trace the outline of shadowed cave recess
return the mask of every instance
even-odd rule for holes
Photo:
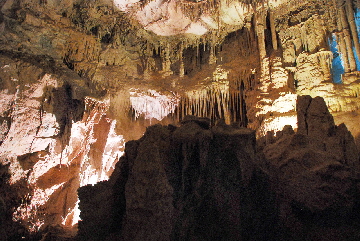
[[[0,240],[112,241],[117,240],[307,240],[360,240],[360,130],[358,126],[360,119],[360,1],[353,0],[45,0],[2,0],[0,4]]]

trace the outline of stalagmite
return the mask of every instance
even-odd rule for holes
[[[350,0],[346,0],[346,4],[347,16],[349,23],[352,36],[355,49],[358,59],[360,59],[360,46],[359,39],[357,31],[357,29],[355,21],[353,8],[352,3]],[[359,65],[358,67],[360,67]]]
[[[356,70],[356,62],[354,56],[354,54],[352,48],[352,42],[350,34],[349,27],[346,17],[346,14],[344,9],[342,5],[339,9],[340,17],[342,28],[342,30],[344,34],[344,38],[348,55],[349,63],[350,70],[351,72]]]
[[[274,12],[272,11],[270,11],[270,25],[272,37],[272,41],[273,49],[276,50],[278,45],[276,31],[274,17]]]

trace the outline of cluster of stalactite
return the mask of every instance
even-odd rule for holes
[[[359,60],[360,54],[360,46],[354,14],[354,8],[353,4],[351,0],[339,1],[334,0],[337,11],[337,27],[338,31],[335,33],[338,40],[339,50],[342,54],[342,58],[344,65],[345,72],[351,72],[356,71],[357,67],[356,64],[355,55]],[[352,50],[354,46],[355,51]]]
[[[235,123],[239,126],[247,126],[247,119],[246,96],[246,91],[250,89],[254,81],[254,76],[250,70],[245,70],[236,76],[230,77],[226,83],[210,86],[212,87],[191,91],[181,98],[178,106],[174,114],[174,115],[178,121],[182,120],[187,115],[193,115],[201,117],[206,117],[210,119],[213,124],[217,120],[222,119],[227,124]]]
[[[147,41],[143,44],[139,52],[143,75],[148,75],[155,72],[159,72],[163,74],[163,76],[169,76],[175,74],[183,78],[188,72],[192,72],[188,70],[195,68],[200,69],[202,64],[208,64],[210,65],[216,63],[217,58],[216,56],[219,51],[221,45],[220,38],[214,35],[214,36],[207,37],[191,40],[184,38],[180,40],[171,38],[153,42]],[[188,53],[191,53],[191,58],[189,58]]]
[[[320,51],[316,53],[317,60],[323,74],[323,78],[326,80],[330,79],[331,75],[331,73],[330,71],[332,63],[333,55],[331,51]]]
[[[164,77],[175,75],[181,77],[183,77],[195,70],[201,70],[205,65],[221,64],[237,60],[257,53],[257,47],[262,48],[257,45],[254,25],[249,21],[243,28],[234,32],[231,37],[219,36],[215,33],[196,39],[190,39],[184,38],[179,40],[170,38],[152,42],[147,40],[143,45],[139,54],[142,66],[143,74],[146,76],[153,74],[156,72],[162,73]],[[277,37],[274,31],[273,36],[275,49],[277,49]],[[262,38],[265,53],[265,39],[258,36],[259,42]],[[263,54],[261,58],[265,57],[267,53]],[[226,53],[231,53],[230,58]],[[236,55],[236,60],[232,57]]]
[[[184,14],[192,20],[195,20],[201,16],[201,14],[208,14],[217,9],[218,5],[218,1],[214,0],[204,1],[201,0],[197,1],[187,0],[183,0],[185,1],[179,1],[178,4],[180,4],[181,9]]]

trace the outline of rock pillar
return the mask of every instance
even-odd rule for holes
[[[342,28],[342,31],[344,35],[344,39],[346,46],[346,51],[347,49],[349,63],[350,71],[355,71],[356,69],[356,62],[354,56],[354,54],[352,48],[352,42],[350,33],[349,29],[349,25],[346,18],[346,14],[344,9],[342,5],[340,8],[339,6],[340,20]]]
[[[274,17],[274,12],[272,11],[270,11],[270,26],[271,30],[272,40],[273,49],[276,50],[277,50],[278,46],[277,36],[276,33]]]
[[[183,43],[180,44],[179,57],[180,66],[179,69],[179,75],[180,77],[184,77],[185,72],[183,58]]]
[[[346,3],[346,7],[347,17],[350,27],[352,38],[357,56],[359,60],[360,58],[360,46],[359,39],[356,27],[353,8],[352,3],[350,0],[347,0]]]
[[[348,59],[348,55],[346,49],[346,45],[344,39],[344,34],[341,32],[340,32],[336,34],[336,37],[339,48],[340,54],[341,52],[341,57],[343,61],[344,65],[344,68],[345,72],[350,72],[350,68]]]

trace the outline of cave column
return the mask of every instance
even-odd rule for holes
[[[261,16],[257,16],[256,27],[256,32],[257,36],[259,53],[260,57],[260,58],[261,63],[266,56],[265,38],[265,32],[264,34],[265,26],[265,21],[264,17],[260,15]]]
[[[269,57],[268,59],[266,55],[265,34],[265,24],[266,14],[262,13],[259,13],[256,17],[256,24],[255,28],[257,37],[258,46],[260,62],[261,72],[261,78],[262,86],[260,87],[262,92],[267,92],[270,82],[271,84],[270,73],[270,68]]]
[[[269,14],[270,24],[272,40],[273,49],[276,50],[277,50],[278,46],[277,36],[276,34],[275,21],[274,12],[272,11],[269,12],[270,16]]]
[[[183,42],[180,43],[179,56],[179,60],[180,64],[179,69],[179,75],[180,77],[184,77],[185,73],[183,58]]]
[[[171,70],[170,50],[170,43],[167,43],[165,48],[162,52],[163,61],[162,62],[162,71],[164,76],[169,76],[173,74],[173,72]]]
[[[344,39],[346,47],[349,63],[350,72],[355,71],[356,69],[356,62],[354,56],[354,54],[352,48],[352,42],[348,23],[346,18],[346,14],[344,8],[344,6],[339,6],[339,10],[341,26],[342,26],[342,31],[344,35]]]
[[[354,12],[353,8],[352,3],[350,0],[346,0],[346,4],[347,16],[350,27],[352,38],[357,56],[359,60],[360,58],[360,46],[359,39],[358,35],[355,21]],[[358,67],[360,67],[359,65]]]
[[[338,32],[334,33],[336,37],[336,41],[338,46],[338,50],[344,66],[344,70],[346,74],[347,73],[350,72],[350,68],[348,58],[348,54],[346,49],[346,45],[344,39],[344,35],[342,31],[342,25],[340,19],[340,12],[337,10],[336,13],[336,19],[340,20],[338,21],[337,22],[337,26]],[[341,7],[337,2],[336,0],[333,0],[333,4],[336,8],[337,9],[340,9]]]
[[[341,55],[340,55],[342,59],[344,64],[344,68],[345,72],[350,72],[350,68],[348,58],[348,54],[346,50],[346,45],[344,39],[344,34],[341,32],[337,33],[336,34],[336,38],[338,45],[339,49],[338,50],[340,51]]]

